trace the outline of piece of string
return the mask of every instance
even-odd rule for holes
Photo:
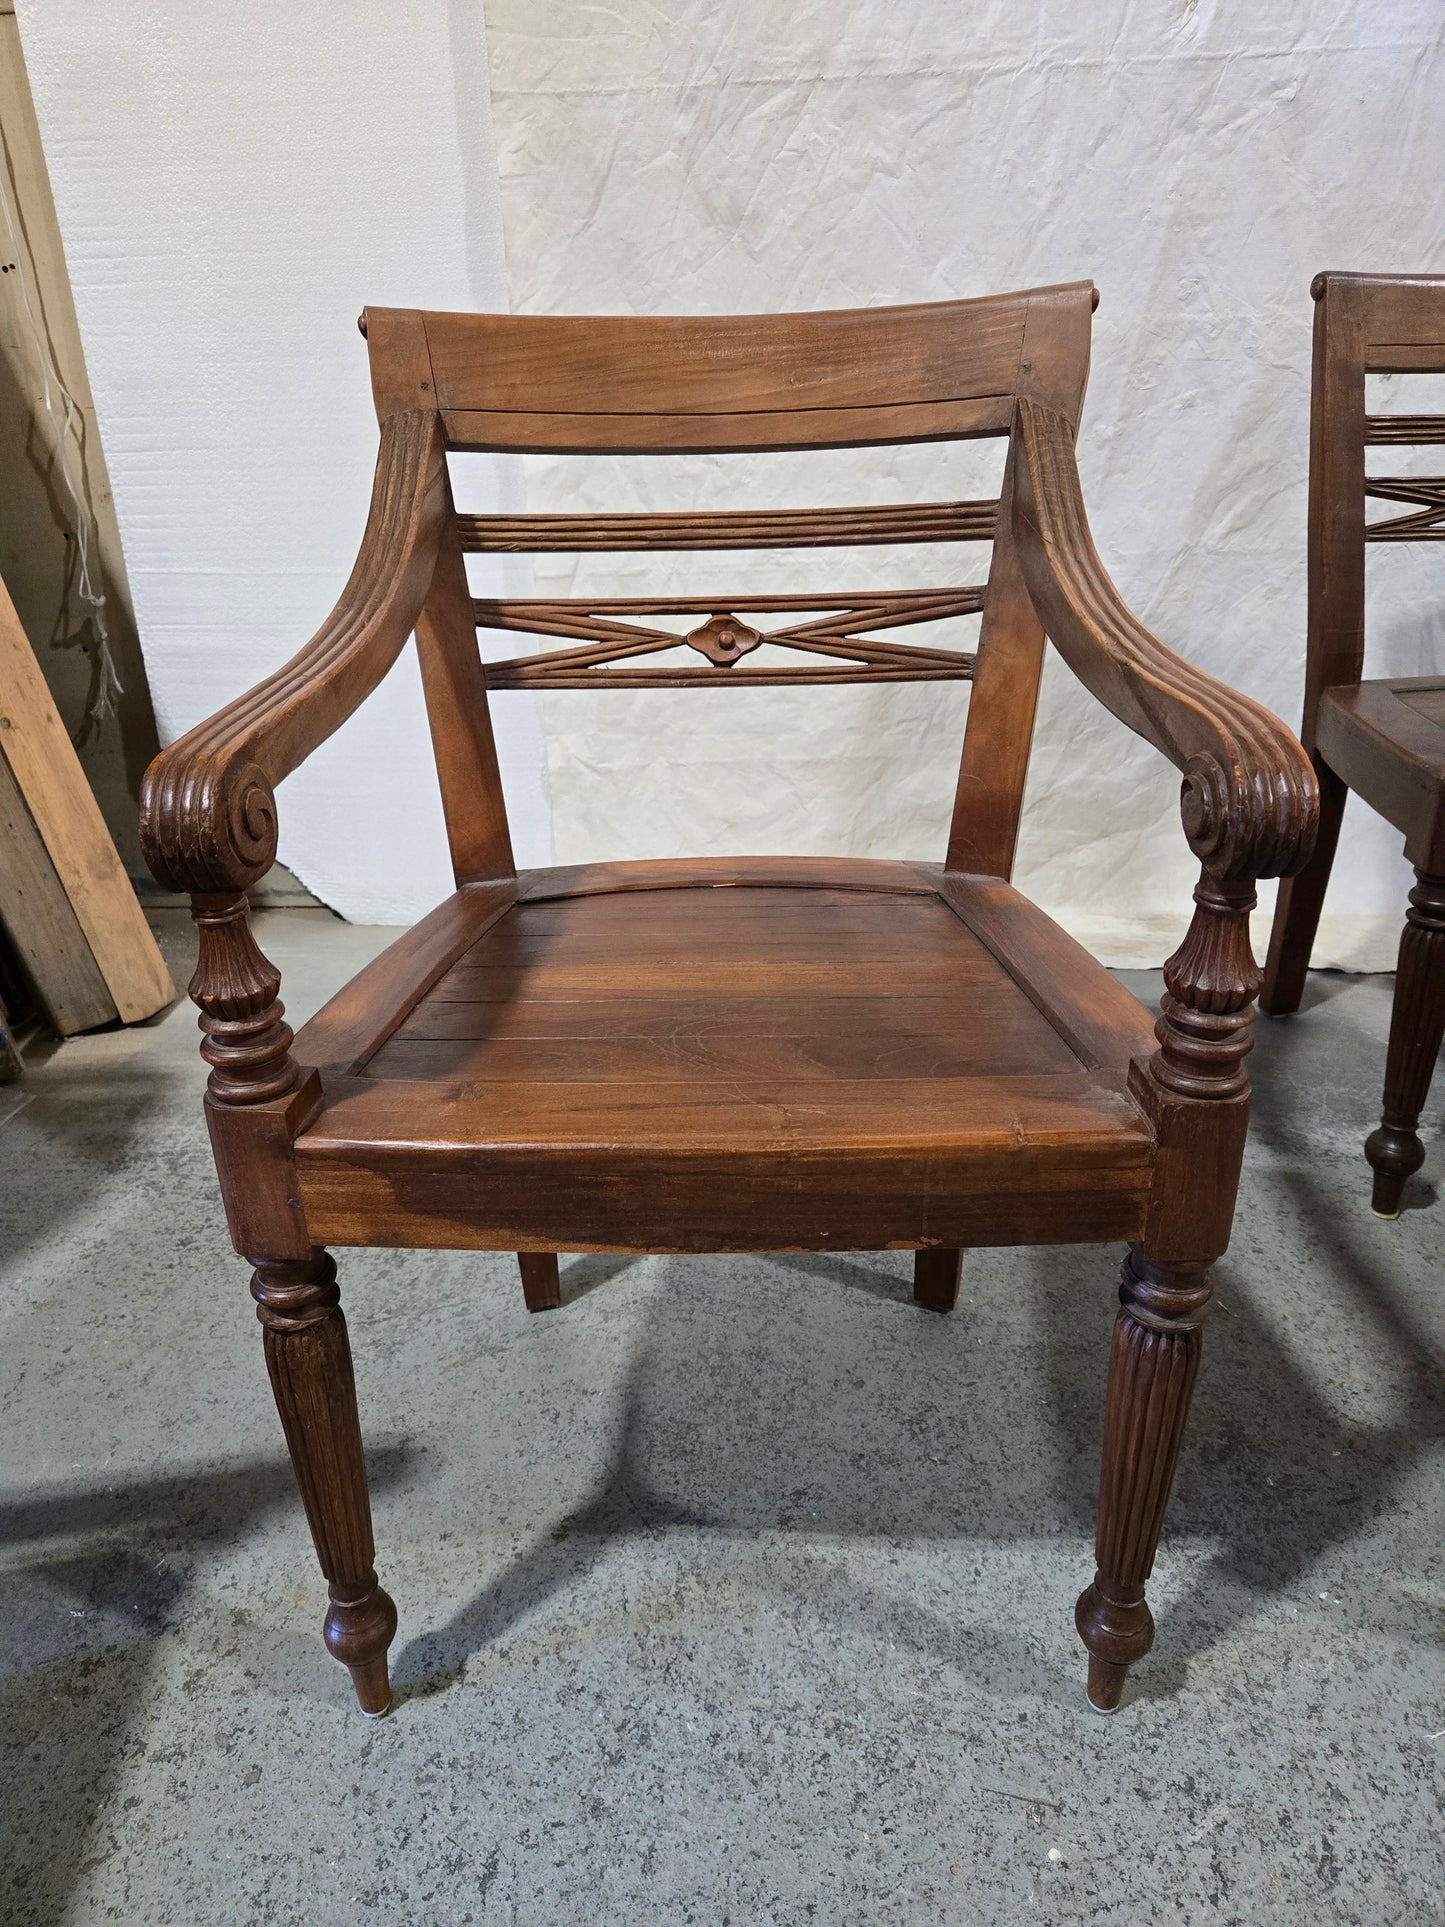
[[[92,556],[99,543],[99,531],[82,478],[79,482],[74,471],[78,407],[60,374],[32,303],[28,264],[28,250],[23,244],[10,199],[7,165],[0,169],[0,206],[20,286],[24,317],[35,347],[41,377],[43,402],[55,441],[59,473],[73,510],[72,521],[77,548],[76,594],[91,610],[97,648],[97,673],[94,693],[86,714],[86,723],[99,724],[115,712],[115,700],[123,691],[111,649],[105,616],[106,597],[92,575]]]

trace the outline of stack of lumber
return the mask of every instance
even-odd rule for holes
[[[0,582],[0,920],[50,1022],[62,1037],[117,1020],[138,1023],[171,1002],[177,994],[7,591]]]

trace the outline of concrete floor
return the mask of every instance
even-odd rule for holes
[[[188,1005],[152,1027],[69,1043],[0,1101],[2,1718],[0,1918],[9,1923],[400,1923],[1347,1922],[1386,1927],[1442,1922],[1444,1294],[1439,1142],[1395,1225],[1373,1219],[1359,1143],[1375,1117],[1390,980],[1319,978],[1302,1018],[1261,1027],[1256,1130],[1153,1594],[1159,1637],[1113,1721],[1087,1710],[1071,1604],[1087,1577],[1115,1249],[976,1251],[951,1320],[912,1307],[904,1257],[564,1261],[562,1311],[529,1319],[509,1257],[342,1253],[384,1580],[400,1603],[394,1716],[368,1724],[318,1639],[324,1599],[269,1398],[243,1264],[229,1252],[198,1106],[202,1078]],[[384,940],[313,912],[270,912],[261,933],[303,1015]]]

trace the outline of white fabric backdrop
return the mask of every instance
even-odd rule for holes
[[[183,0],[21,0],[20,14],[161,727],[171,736],[286,657],[324,615],[347,572],[364,512],[375,433],[354,314],[364,302],[505,307],[535,312],[760,310],[943,298],[1092,275],[1103,289],[1081,459],[1101,548],[1129,598],[1173,645],[1297,719],[1303,667],[1304,519],[1311,274],[1321,266],[1444,268],[1445,23],[1435,0],[1073,5],[940,0],[678,0],[663,11],[647,0],[489,0],[485,35],[479,0],[265,0],[244,10],[191,7]],[[533,697],[495,699],[520,856],[564,860],[690,850],[940,853],[967,694],[937,685],[832,691],[553,696],[545,763]],[[1174,773],[1114,725],[1054,662],[1047,679],[1026,811],[1018,880],[1110,958],[1158,961],[1177,936],[1193,875],[1177,824]],[[416,677],[410,663],[281,794],[282,856],[348,917],[411,918],[447,887],[444,845]],[[830,457],[529,464],[526,497],[539,507],[839,502],[983,493],[997,477],[994,446]],[[981,551],[936,549],[799,556],[551,559],[537,569],[541,587],[860,587],[976,577]],[[1352,805],[1320,958],[1379,966],[1391,963],[1407,879],[1394,834]],[[1445,661],[1439,547],[1372,555],[1373,671],[1420,671]],[[472,458],[458,488],[469,506],[523,499],[515,464]]]
[[[1185,0],[1180,4],[911,0],[679,0],[663,10],[648,0],[487,0],[511,304],[525,312],[749,311],[937,299],[1092,276],[1102,290],[1080,457],[1099,544],[1122,590],[1171,645],[1298,722],[1303,676],[1305,491],[1312,276],[1319,268],[1445,270],[1445,18],[1436,0]],[[794,692],[550,696],[544,705],[558,859],[699,849],[940,855],[966,697],[954,686]],[[1106,717],[1054,660],[1036,738],[1017,880],[1114,960],[1159,961],[1179,935],[1194,872],[1178,826],[1175,773]],[[979,451],[966,445],[929,453],[617,464],[579,484],[577,462],[528,465],[534,506],[849,501],[972,494],[982,476]],[[537,563],[547,592],[639,583],[869,586],[976,577],[978,551],[869,551],[760,562],[747,577],[729,557]],[[1352,802],[1318,959],[1391,966],[1409,880],[1395,834]],[[1372,552],[1373,673],[1419,673],[1445,665],[1445,559],[1435,546]]]
[[[171,739],[285,660],[313,633],[347,580],[364,521],[377,442],[364,347],[354,322],[363,304],[506,307],[482,14],[470,0],[258,0],[240,9],[173,0],[21,0],[20,25],[74,290],[161,736]],[[410,648],[379,691],[280,791],[281,856],[325,901],[358,922],[411,921],[453,887],[418,675]],[[510,703],[500,741],[520,857],[546,862],[551,846],[536,700]],[[471,498],[496,502],[518,482],[514,464],[468,458]]]

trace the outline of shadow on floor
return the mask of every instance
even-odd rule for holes
[[[799,1305],[796,1322],[773,1339],[789,1362],[779,1390],[726,1370],[738,1323],[716,1298],[700,1316],[684,1294],[660,1294],[647,1341],[629,1365],[615,1447],[587,1499],[492,1578],[447,1623],[412,1640],[395,1657],[398,1698],[444,1692],[476,1656],[551,1597],[579,1583],[598,1556],[619,1541],[679,1527],[742,1541],[761,1530],[903,1542],[990,1540],[1000,1544],[1066,1531],[1080,1540],[1079,1587],[1088,1582],[1116,1254],[1097,1247],[1010,1253],[1006,1286],[985,1306],[971,1304],[968,1260],[959,1310],[950,1321],[920,1310],[901,1351],[876,1355],[839,1341],[825,1292],[778,1292],[779,1305]],[[1339,1411],[1262,1297],[1271,1283],[1259,1261],[1221,1263],[1198,1395],[1164,1542],[1210,1541],[1219,1548],[1203,1573],[1159,1618],[1163,1662],[1140,1668],[1136,1689],[1152,1697],[1180,1690],[1190,1658],[1208,1650],[1257,1608],[1370,1526],[1445,1424],[1445,1382],[1392,1277],[1387,1247],[1339,1231],[1327,1259],[1333,1283],[1365,1309],[1388,1344],[1399,1423],[1370,1427]],[[954,1596],[946,1610],[905,1609],[840,1576],[855,1609],[887,1620],[892,1638],[937,1660],[966,1658],[975,1681],[1017,1668],[1007,1628],[995,1629],[993,1654],[975,1652],[982,1626]],[[893,1300],[911,1292],[895,1261],[784,1255],[771,1268]],[[1329,1180],[1301,1170],[1283,1178],[1303,1213],[1321,1211]],[[1021,1353],[1035,1407],[1020,1418]],[[1005,1329],[1015,1350],[985,1354]]]
[[[84,1492],[63,1488],[0,1503],[0,1544],[6,1560],[0,1583],[0,1916],[17,1927],[59,1927],[88,1856],[116,1843],[93,1838],[93,1826],[127,1756],[141,1749],[151,1664],[182,1611],[197,1547],[240,1540],[280,1508],[300,1508],[289,1464],[282,1455]],[[404,1472],[412,1454],[395,1442],[369,1454],[372,1487],[377,1490]],[[313,1654],[324,1658],[317,1625]]]
[[[158,1126],[174,1113],[174,1078],[131,1055],[105,1066],[76,1057],[66,1066],[62,1044],[44,1074],[22,1080],[28,1102],[5,1121],[7,1169],[28,1174],[22,1181],[7,1183],[0,1192],[0,1248],[8,1268],[15,1273],[31,1253],[99,1218],[98,1199],[120,1174],[140,1168]],[[197,1151],[205,1148],[203,1131],[189,1144],[177,1142],[177,1166],[168,1175],[183,1183],[200,1174]]]

